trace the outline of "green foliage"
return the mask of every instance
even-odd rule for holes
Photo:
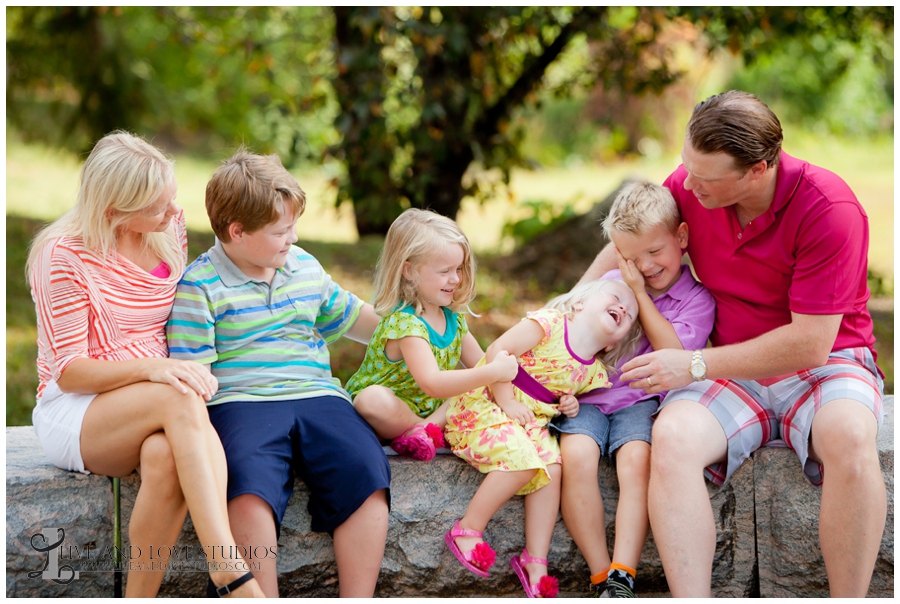
[[[262,152],[278,152],[289,166],[303,159],[318,158],[321,148],[336,141],[332,125],[336,108],[330,83],[333,67],[330,45],[332,26],[330,11],[315,7],[120,7],[7,7],[8,119],[28,137],[82,151],[113,129],[124,128],[154,137],[166,147],[192,147],[194,151],[220,150],[244,143]]]
[[[342,112],[337,124],[343,140],[332,152],[350,168],[341,183],[339,202],[353,200],[359,233],[384,232],[405,206],[428,207],[454,218],[464,195],[486,200],[508,184],[511,168],[527,164],[520,148],[525,134],[516,112],[539,103],[539,91],[546,89],[560,95],[601,78],[638,92],[662,87],[676,76],[665,61],[641,61],[662,23],[660,10],[595,7],[495,7],[420,8],[339,7],[335,9],[339,74],[335,86]],[[589,70],[574,68],[584,61],[585,37],[602,42],[602,51],[590,54]]]
[[[791,121],[812,129],[825,128],[836,134],[873,135],[893,127],[893,30],[886,31],[874,23],[864,23],[859,26],[869,33],[857,41],[837,38],[825,33],[787,40],[737,73],[729,87],[753,91],[781,108],[782,119]]]
[[[832,7],[697,7],[673,9],[669,12],[702,24],[711,48],[725,47],[742,57],[747,66],[736,75],[728,86],[753,92],[782,109],[782,119],[799,123],[809,128],[825,127],[837,134],[874,134],[893,127],[893,7],[836,6]]]
[[[544,7],[540,6],[344,7],[91,7],[20,6],[7,8],[7,116],[10,124],[29,138],[83,151],[112,129],[125,128],[149,137],[168,150],[224,155],[243,143],[260,152],[277,152],[288,167],[304,161],[326,164],[339,188],[338,203],[352,202],[360,234],[381,233],[407,207],[427,207],[454,217],[464,196],[484,200],[505,192],[513,168],[530,165],[523,148],[530,116],[543,115],[549,148],[532,156],[555,163],[577,154],[603,158],[602,147],[620,154],[644,153],[646,138],[665,141],[674,106],[697,101],[690,92],[670,87],[696,66],[677,57],[683,44],[696,45],[696,28],[702,29],[709,52],[722,47],[741,54],[752,70],[736,84],[788,107],[787,119],[824,120],[832,130],[851,133],[884,130],[893,127],[893,7]]]
[[[567,203],[561,206],[550,201],[544,200],[531,200],[518,204],[528,212],[525,218],[507,221],[502,228],[502,237],[512,237],[517,248],[521,246],[543,233],[554,230],[563,223],[577,215],[573,203]]]

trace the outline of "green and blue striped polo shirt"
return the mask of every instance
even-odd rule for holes
[[[360,299],[335,283],[316,259],[301,248],[293,245],[283,267],[277,270],[271,284],[247,277],[226,255],[220,241],[190,264],[178,285],[173,309],[166,328],[170,357],[209,364],[220,388],[208,404],[212,405],[235,401],[284,400],[334,395],[351,400],[338,379],[332,376],[327,345],[344,335],[357,319],[362,303]]]

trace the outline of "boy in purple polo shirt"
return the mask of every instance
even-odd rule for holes
[[[648,530],[647,494],[650,466],[650,439],[653,416],[664,393],[649,395],[620,381],[617,375],[611,375],[612,389],[592,392],[580,399],[580,412],[574,417],[560,417],[551,424],[560,434],[563,474],[561,508],[565,524],[590,568],[592,591],[604,597],[634,597],[634,579],[639,558]],[[680,263],[688,241],[688,225],[681,220],[678,208],[668,188],[635,181],[622,188],[603,224],[604,232],[616,247],[619,268],[603,275],[604,279],[622,279],[633,289],[639,303],[639,318],[645,333],[635,355],[661,348],[697,349],[705,346],[715,319],[715,302],[710,293],[693,277],[689,267]],[[620,490],[616,519],[616,536],[613,558],[609,556],[605,535],[604,511],[597,476],[600,456],[608,453],[615,461]]]

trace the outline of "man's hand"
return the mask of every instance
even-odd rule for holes
[[[669,349],[663,349],[636,357],[623,365],[620,380],[624,382],[630,382],[629,386],[634,389],[643,389],[648,395],[683,387],[688,385],[694,380],[690,370],[692,355],[692,351]]]
[[[558,406],[559,412],[569,417],[576,417],[579,411],[579,403],[576,397],[571,394],[565,394],[560,397]]]
[[[613,247],[615,255],[623,279],[630,287],[636,296],[645,292],[645,281],[643,275],[632,260],[624,258],[618,248]]]

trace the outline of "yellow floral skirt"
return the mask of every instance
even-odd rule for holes
[[[536,401],[516,389],[516,398],[528,406],[536,416],[525,427],[510,419],[493,401],[482,387],[453,399],[448,408],[445,435],[453,453],[483,473],[500,470],[507,472],[537,470],[535,476],[516,494],[525,495],[534,492],[547,485],[551,480],[547,469],[548,465],[562,463],[558,439],[550,433],[548,425],[557,412],[555,406]]]

